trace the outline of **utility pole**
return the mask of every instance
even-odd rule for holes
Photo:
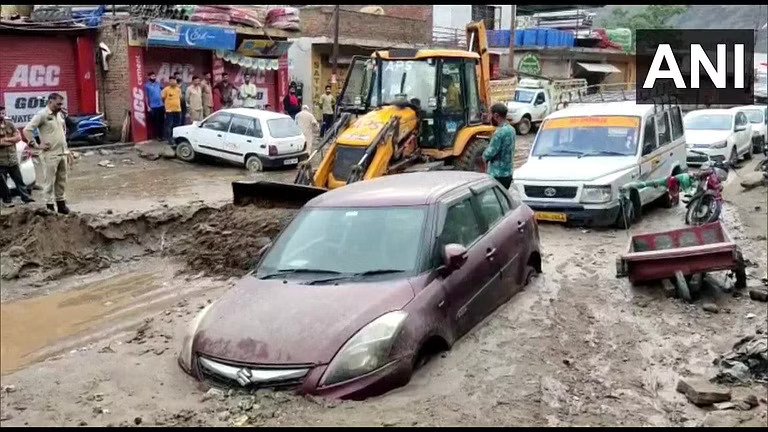
[[[510,76],[514,77],[516,75],[514,71],[514,61],[515,43],[516,21],[516,5],[511,5],[511,10],[510,35],[509,58],[509,70]]]
[[[334,32],[333,50],[332,59],[332,76],[331,81],[333,88],[337,88],[338,76],[338,67],[339,45],[339,25],[340,9],[340,5],[335,5]]]

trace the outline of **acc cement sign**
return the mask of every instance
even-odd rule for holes
[[[672,100],[682,104],[725,104],[746,105],[754,103],[754,36],[752,30],[637,30],[637,73],[636,98],[638,103],[651,103],[658,102],[660,98]]]

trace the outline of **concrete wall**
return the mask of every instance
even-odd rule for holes
[[[405,18],[383,15],[378,15],[342,10],[340,14],[339,27],[339,34],[346,38],[359,38],[390,41],[398,43],[417,44],[427,44],[431,42],[432,36],[432,28],[429,23],[418,19]],[[333,37],[333,7],[319,7],[317,8],[305,8],[301,10],[302,36],[320,36]]]
[[[117,24],[103,26],[99,32],[97,43],[103,42],[107,45],[111,52],[108,62],[109,70],[105,72],[97,65],[99,100],[100,110],[105,114],[105,118],[109,125],[111,138],[119,138],[126,111],[130,109],[130,72],[128,68],[128,58],[127,29],[125,24]]]
[[[313,89],[312,86],[312,49],[311,38],[305,37],[293,39],[293,43],[288,51],[289,71],[289,81],[299,81],[304,84],[302,97],[305,103],[312,100]]]

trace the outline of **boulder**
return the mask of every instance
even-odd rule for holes
[[[684,394],[690,402],[698,406],[708,406],[716,403],[730,401],[731,399],[731,391],[704,381],[698,381],[687,379],[679,379],[676,390],[680,393]]]

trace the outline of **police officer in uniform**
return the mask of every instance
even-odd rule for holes
[[[43,193],[46,198],[46,205],[49,210],[58,212],[67,215],[70,211],[65,202],[65,192],[70,154],[66,140],[65,116],[61,112],[64,100],[63,96],[57,93],[51,93],[48,98],[47,107],[37,112],[30,122],[26,125],[23,131],[28,143],[36,143],[34,136],[35,128],[39,131],[40,146],[36,146],[43,150],[41,157],[44,167],[45,175]],[[56,207],[54,209],[54,199]]]

